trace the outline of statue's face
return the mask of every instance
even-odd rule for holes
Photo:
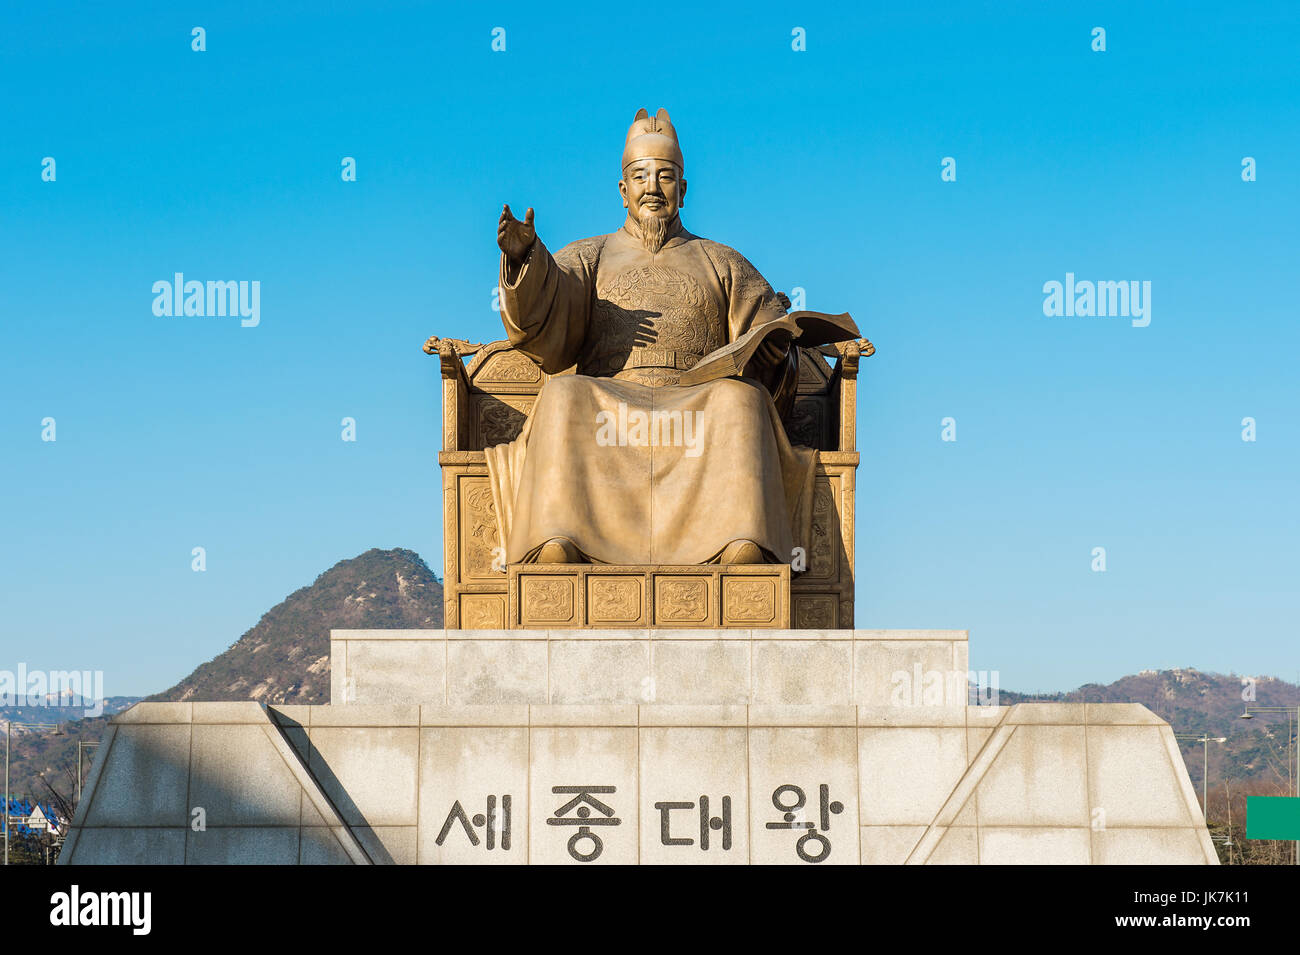
[[[619,185],[624,207],[638,219],[652,216],[670,221],[684,204],[687,183],[674,163],[665,160],[647,159],[629,164]]]

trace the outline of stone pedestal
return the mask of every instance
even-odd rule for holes
[[[967,701],[968,656],[966,631],[941,630],[609,629],[597,630],[550,629],[546,630],[335,630],[331,636],[331,700],[338,704],[420,703],[456,705],[527,704],[716,704],[855,705],[889,708],[923,702],[964,707]]]
[[[728,630],[334,631],[332,705],[263,707],[256,704],[140,704],[113,719],[60,862],[619,863],[742,864],[1214,863],[1217,859],[1169,726],[1138,704],[968,705],[966,633],[958,631],[802,631]]]
[[[605,628],[654,627],[666,629],[705,628],[782,628],[791,625],[791,568],[786,564],[653,566],[519,564],[507,568],[507,623],[513,628]]]

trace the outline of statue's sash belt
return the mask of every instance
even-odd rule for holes
[[[622,365],[625,370],[643,368],[656,368],[673,369],[685,371],[693,367],[703,357],[698,354],[665,349],[633,347]]]

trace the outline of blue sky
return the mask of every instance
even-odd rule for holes
[[[440,573],[437,363],[419,350],[430,333],[485,341],[503,337],[492,304],[499,204],[535,208],[537,230],[551,248],[619,226],[618,154],[635,109],[667,107],[681,136],[691,188],[682,220],[690,230],[739,248],[778,289],[806,288],[808,308],[851,312],[880,351],[863,365],[859,411],[858,627],[969,628],[972,667],[998,671],[1004,689],[1065,689],[1155,666],[1296,677],[1300,550],[1296,276],[1300,123],[1300,16],[1292,4],[868,4],[813,10],[799,4],[497,5],[448,11],[410,4],[156,4],[14,7],[0,36],[0,502],[0,668],[104,669],[108,694],[154,693],[229,645],[268,608],[339,560],[376,546],[414,548]],[[262,321],[154,316],[152,284],[179,271],[191,278],[259,280]],[[1151,320],[1043,316],[1043,285],[1070,272],[1080,279],[1151,281]],[[342,157],[356,157],[357,182],[340,180]],[[192,547],[207,548],[207,572],[191,571]],[[344,416],[356,418],[357,442],[339,439]],[[1241,441],[1243,417],[1257,419],[1258,441]],[[192,27],[206,28],[206,52],[191,51]],[[1242,182],[1244,156],[1257,159],[1258,181]],[[945,156],[957,159],[957,181],[940,181]],[[957,441],[939,440],[946,416],[957,419]],[[40,440],[45,417],[57,419],[57,442]],[[1105,53],[1090,49],[1095,26],[1107,29]],[[792,28],[806,30],[807,51],[791,50]],[[1107,571],[1090,569],[1096,546],[1106,547]],[[506,52],[490,50],[496,26],[506,28]],[[56,158],[56,182],[40,178],[45,156]]]

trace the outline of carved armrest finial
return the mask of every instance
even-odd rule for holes
[[[441,338],[435,335],[430,337],[423,345],[423,352],[432,356],[435,352],[444,357],[457,356],[462,357],[469,357],[475,354],[484,347],[482,343],[473,343],[463,340],[451,338]]]
[[[839,357],[841,373],[851,376],[855,376],[858,369],[858,362],[860,358],[870,357],[875,354],[876,348],[868,339],[862,338],[823,346],[819,349],[824,356],[831,357]]]
[[[432,336],[423,344],[423,351],[427,354],[436,354],[440,357],[441,378],[466,381],[463,359],[473,355],[483,348],[484,344],[472,343],[464,340]]]

